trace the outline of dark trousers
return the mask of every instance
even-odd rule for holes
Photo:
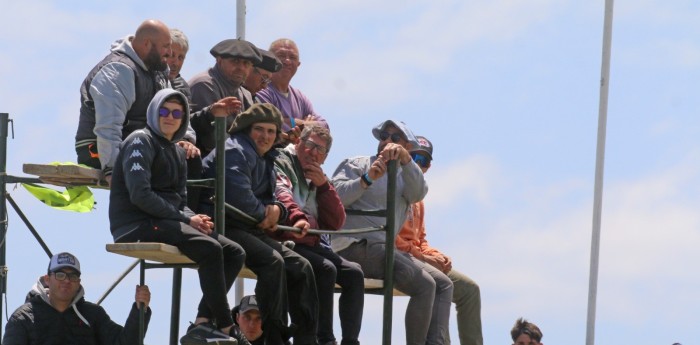
[[[292,322],[297,328],[293,331],[294,344],[315,344],[317,322],[318,318],[318,299],[313,271],[309,262],[297,253],[269,237],[260,230],[256,229],[227,229],[226,236],[242,246],[246,253],[245,265],[257,275],[257,280],[255,291],[262,318],[262,327],[266,345],[274,345],[283,344],[288,337],[287,316],[288,310]]]
[[[202,156],[198,156],[187,159],[187,180],[197,180],[201,179],[202,175]],[[195,213],[199,213],[199,206],[202,187],[188,186],[187,189],[187,204],[190,209]]]
[[[215,321],[218,327],[223,328],[230,326],[233,322],[227,298],[227,294],[244,263],[246,254],[241,246],[227,238],[214,233],[210,236],[202,233],[188,225],[181,222],[170,220],[153,220],[142,223],[136,230],[121,238],[118,242],[159,242],[174,245],[186,256],[199,265],[198,272],[200,285],[203,295],[198,308],[197,317],[204,317]]]
[[[97,143],[95,142],[90,144],[75,148],[77,156],[77,161],[79,164],[83,164],[99,170],[101,170],[101,164],[99,159],[99,155],[97,151]]]
[[[364,277],[363,272],[359,264],[344,259],[331,250],[318,245],[313,247],[297,244],[293,249],[309,261],[314,271],[319,302],[318,338],[320,345],[336,340],[333,331],[333,312],[335,283],[339,284],[342,290],[340,295],[338,308],[342,332],[342,340],[341,345],[352,345],[359,344],[359,336],[361,328],[364,300]]]

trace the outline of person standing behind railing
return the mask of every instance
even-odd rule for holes
[[[272,42],[268,50],[282,62],[282,68],[272,74],[270,83],[263,89],[256,93],[256,99],[262,103],[270,103],[276,106],[284,116],[281,139],[282,143],[295,143],[301,130],[305,124],[316,124],[329,128],[326,120],[315,112],[311,101],[298,89],[291,86],[291,81],[301,64],[299,50],[293,39],[281,38]]]
[[[408,149],[419,145],[415,136],[403,122],[388,120],[381,123],[372,130],[373,135],[379,142],[376,156],[364,156],[349,158],[342,161],[331,180],[346,208],[356,210],[372,210],[385,209],[387,205],[387,165],[392,160],[396,160],[399,166],[397,170],[395,219],[397,228],[385,230],[396,234],[398,226],[404,222],[410,205],[423,199],[428,189],[419,166],[411,158]],[[405,319],[406,345],[447,344],[446,339],[449,320],[449,312],[452,296],[452,283],[448,281],[437,281],[411,259],[407,253],[394,252],[394,280],[396,289],[410,296]],[[360,264],[367,278],[384,279],[385,264],[386,235],[380,231],[360,234],[338,235],[333,238],[332,247],[340,255],[349,260]],[[386,222],[384,217],[348,215],[344,227],[346,229],[383,226]]]
[[[479,287],[474,281],[465,275],[453,269],[451,259],[436,249],[431,247],[426,239],[426,235],[424,219],[424,203],[421,201],[412,205],[408,217],[396,239],[396,248],[401,251],[409,253],[413,261],[431,274],[435,280],[450,280],[453,284],[453,302],[456,306],[460,345],[482,345],[483,341],[480,312],[481,308],[481,303]],[[420,167],[424,174],[428,171],[431,166],[433,147],[432,143],[425,137],[417,136],[419,146],[410,150],[411,157]]]
[[[146,110],[149,103],[158,90],[171,87],[166,72],[167,66],[167,56],[171,50],[171,37],[168,26],[157,20],[146,20],[138,28],[135,34],[115,42],[109,54],[88,73],[80,88],[81,100],[79,123],[75,138],[75,146],[78,162],[103,171],[107,182],[111,182],[111,174],[119,149],[119,144],[131,133],[146,126]]]

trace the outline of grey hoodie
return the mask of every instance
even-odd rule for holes
[[[164,104],[166,99],[172,96],[178,97],[184,106],[184,113],[180,127],[173,137],[171,142],[175,143],[183,139],[188,131],[190,115],[190,107],[186,96],[180,92],[176,90],[168,88],[169,89],[164,89],[157,92],[150,103],[147,109],[147,125],[154,133],[162,137],[164,137],[161,131],[159,121],[159,108]]]

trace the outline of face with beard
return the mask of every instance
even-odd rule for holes
[[[168,30],[164,29],[153,33],[145,38],[144,46],[147,50],[146,56],[142,59],[149,70],[161,71],[165,71],[167,67],[167,61],[168,57],[171,53],[171,38]]]
[[[153,44],[150,49],[144,61],[149,70],[161,71],[165,71],[167,67],[167,58],[168,54],[167,52],[161,55],[161,51]]]

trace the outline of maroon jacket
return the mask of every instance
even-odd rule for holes
[[[346,217],[343,205],[333,185],[328,181],[317,187],[309,184],[303,174],[302,168],[292,146],[281,150],[275,161],[275,168],[277,172],[277,182],[275,194],[277,200],[285,205],[289,213],[284,225],[293,226],[298,220],[305,220],[309,222],[311,229],[328,230],[339,230],[343,225]],[[302,238],[294,238],[290,232],[282,231],[277,231],[273,237],[279,240],[292,240],[296,243],[311,246],[319,245],[322,238],[318,235],[308,235]],[[330,241],[324,241],[327,245]]]

